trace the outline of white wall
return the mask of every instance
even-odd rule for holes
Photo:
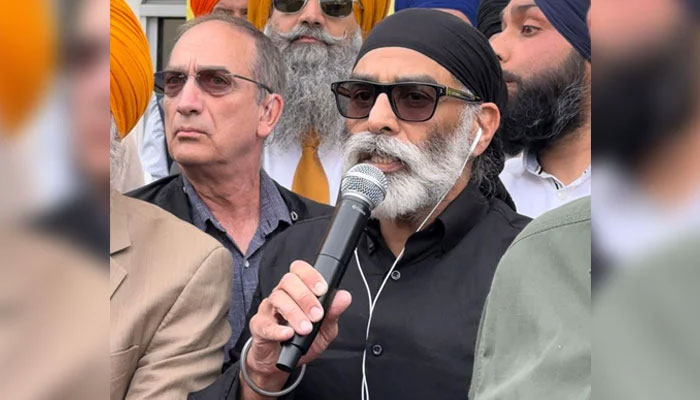
[[[140,0],[127,0],[127,2],[131,7],[134,11],[134,12],[138,19],[139,17],[140,19],[139,8],[139,7],[142,1]]]

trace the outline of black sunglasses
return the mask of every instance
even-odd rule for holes
[[[273,91],[267,86],[254,80],[235,74],[229,73],[224,70],[204,70],[198,71],[195,75],[191,75],[178,71],[166,70],[154,73],[154,91],[159,94],[163,94],[168,97],[174,97],[178,95],[185,85],[190,76],[194,77],[197,84],[203,91],[213,96],[222,96],[231,93],[236,87],[235,78],[250,82],[262,88],[271,94]]]
[[[390,84],[386,84],[357,80],[333,82],[331,88],[335,95],[337,107],[342,116],[349,119],[363,119],[368,117],[379,95],[385,93],[388,98],[393,111],[399,119],[411,122],[423,122],[432,118],[437,107],[439,99],[444,96],[456,98],[467,102],[476,103],[482,102],[480,98],[468,91],[464,91],[432,83],[410,82]]]
[[[324,14],[330,17],[341,18],[346,17],[353,12],[353,3],[357,2],[353,0],[318,0],[320,4],[321,9]],[[307,4],[308,0],[274,0],[273,5],[276,10],[283,13],[296,13],[302,10]],[[357,1],[361,9],[363,9],[361,2]]]

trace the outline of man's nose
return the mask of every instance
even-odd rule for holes
[[[189,76],[178,96],[177,103],[177,112],[184,115],[199,114],[202,110],[203,103],[202,100],[202,92],[196,82],[194,77]]]
[[[305,23],[310,26],[323,26],[325,19],[325,17],[321,9],[320,2],[319,0],[308,0],[306,4],[300,12],[299,19],[300,23]]]
[[[384,92],[377,97],[368,117],[368,131],[377,134],[396,134],[399,130],[398,118],[392,108],[388,97]]]

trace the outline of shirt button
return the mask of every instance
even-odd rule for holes
[[[397,281],[401,278],[401,274],[400,271],[396,270],[393,270],[391,274],[391,279],[395,281]]]
[[[294,211],[293,210],[290,214],[290,216],[293,222],[296,222],[298,219],[299,218],[297,213]]]
[[[557,195],[560,200],[566,200],[568,196],[566,192],[564,191],[559,191],[558,190]]]
[[[373,355],[378,357],[379,355],[380,357],[383,352],[383,349],[381,345],[377,344],[374,344],[371,349]]]
[[[249,260],[245,260],[244,265],[245,268],[249,268],[250,267],[250,263]]]

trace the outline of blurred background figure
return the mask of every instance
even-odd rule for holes
[[[0,18],[0,43],[4,61],[0,67],[0,182],[6,188],[14,189],[0,197],[0,221],[7,218],[14,219],[33,211],[38,201],[37,188],[32,180],[37,174],[38,167],[32,169],[30,159],[39,155],[34,150],[42,147],[32,143],[42,139],[38,133],[29,137],[28,133],[36,124],[42,109],[55,87],[59,54],[58,24],[55,18],[54,11],[45,0],[32,0],[23,5],[12,3]]]
[[[476,26],[477,16],[477,8],[478,10],[480,0],[395,0],[394,5],[394,11],[398,12],[404,9],[411,8],[431,8],[440,10],[454,15],[458,17],[471,25]]]
[[[700,397],[700,383],[697,378],[700,371],[700,323],[696,315],[700,301],[698,260],[700,256],[700,77],[700,3],[696,0],[622,0],[618,1],[595,1],[591,10],[592,30],[596,60],[593,112],[596,135],[593,151],[597,166],[593,205],[593,234],[594,310],[595,314],[593,384],[598,399],[694,399]]]
[[[79,184],[75,193],[59,204],[41,218],[40,224],[49,231],[72,241],[82,248],[91,252],[97,257],[103,257],[107,254],[109,237],[108,213],[109,207],[110,169],[108,150],[109,146],[109,138],[104,133],[109,131],[110,75],[109,43],[108,14],[103,19],[88,17],[90,9],[98,15],[107,11],[106,5],[98,5],[101,0],[84,0],[79,3],[78,15],[75,21],[75,30],[70,32],[66,46],[66,80],[71,86],[69,90],[69,105],[72,115],[69,128],[73,145],[72,154],[76,176]]]
[[[509,101],[498,136],[503,141],[505,153],[514,157],[506,162],[501,178],[514,200],[519,213],[534,217],[574,200],[591,194],[591,43],[586,18],[590,4],[588,0],[512,0],[501,13],[503,32],[492,34],[490,41],[500,60],[509,93]]]
[[[664,2],[646,1],[634,2],[635,13],[627,13],[613,24],[606,19],[632,6],[632,2],[622,1],[609,4],[602,2],[594,8],[592,16],[596,21],[593,32],[597,41],[595,53],[602,65],[596,69],[594,115],[598,132],[593,154],[601,163],[601,170],[595,187],[597,192],[594,207],[597,252],[601,259],[613,264],[644,257],[646,251],[676,242],[688,233],[700,231],[700,100],[700,68],[697,0],[673,0]]]
[[[344,129],[344,120],[337,111],[334,97],[330,89],[330,83],[348,78],[363,39],[375,25],[385,17],[389,9],[389,0],[365,0],[361,1],[345,0],[323,1],[263,0],[250,3],[249,18],[258,29],[264,30],[281,51],[285,62],[288,86],[284,94],[285,108],[281,118],[274,131],[267,141],[264,153],[263,167],[275,181],[298,194],[324,204],[334,204],[338,193],[342,174],[342,152],[341,145]]]
[[[92,244],[75,234],[81,227],[81,221],[55,220],[49,217],[37,217],[37,213],[63,214],[64,204],[58,201],[84,196],[73,191],[80,180],[96,185],[90,196],[95,200],[83,209],[83,215],[90,215],[98,202],[107,211],[106,185],[98,185],[109,172],[108,163],[104,169],[98,156],[107,161],[107,141],[92,141],[88,136],[66,136],[69,121],[79,120],[63,113],[71,111],[65,85],[69,81],[85,89],[82,93],[94,100],[87,88],[98,89],[96,74],[107,80],[108,62],[86,62],[103,49],[106,58],[108,46],[108,16],[105,2],[54,2],[42,0],[6,3],[0,20],[0,47],[4,56],[0,71],[0,183],[4,189],[0,206],[0,327],[0,390],[3,398],[24,399],[66,398],[75,399],[107,398],[108,394],[108,360],[109,314],[105,263],[90,252],[103,244],[98,238]],[[94,45],[87,49],[76,44],[86,35]],[[94,159],[82,151],[96,143],[104,143],[103,148],[93,147]],[[107,100],[95,108],[106,118]],[[80,179],[72,174],[77,168],[85,172]],[[106,211],[103,218],[95,223],[107,227]],[[78,72],[78,66],[88,64],[82,74]],[[98,125],[94,121],[77,126]],[[104,84],[104,98],[109,90]]]

